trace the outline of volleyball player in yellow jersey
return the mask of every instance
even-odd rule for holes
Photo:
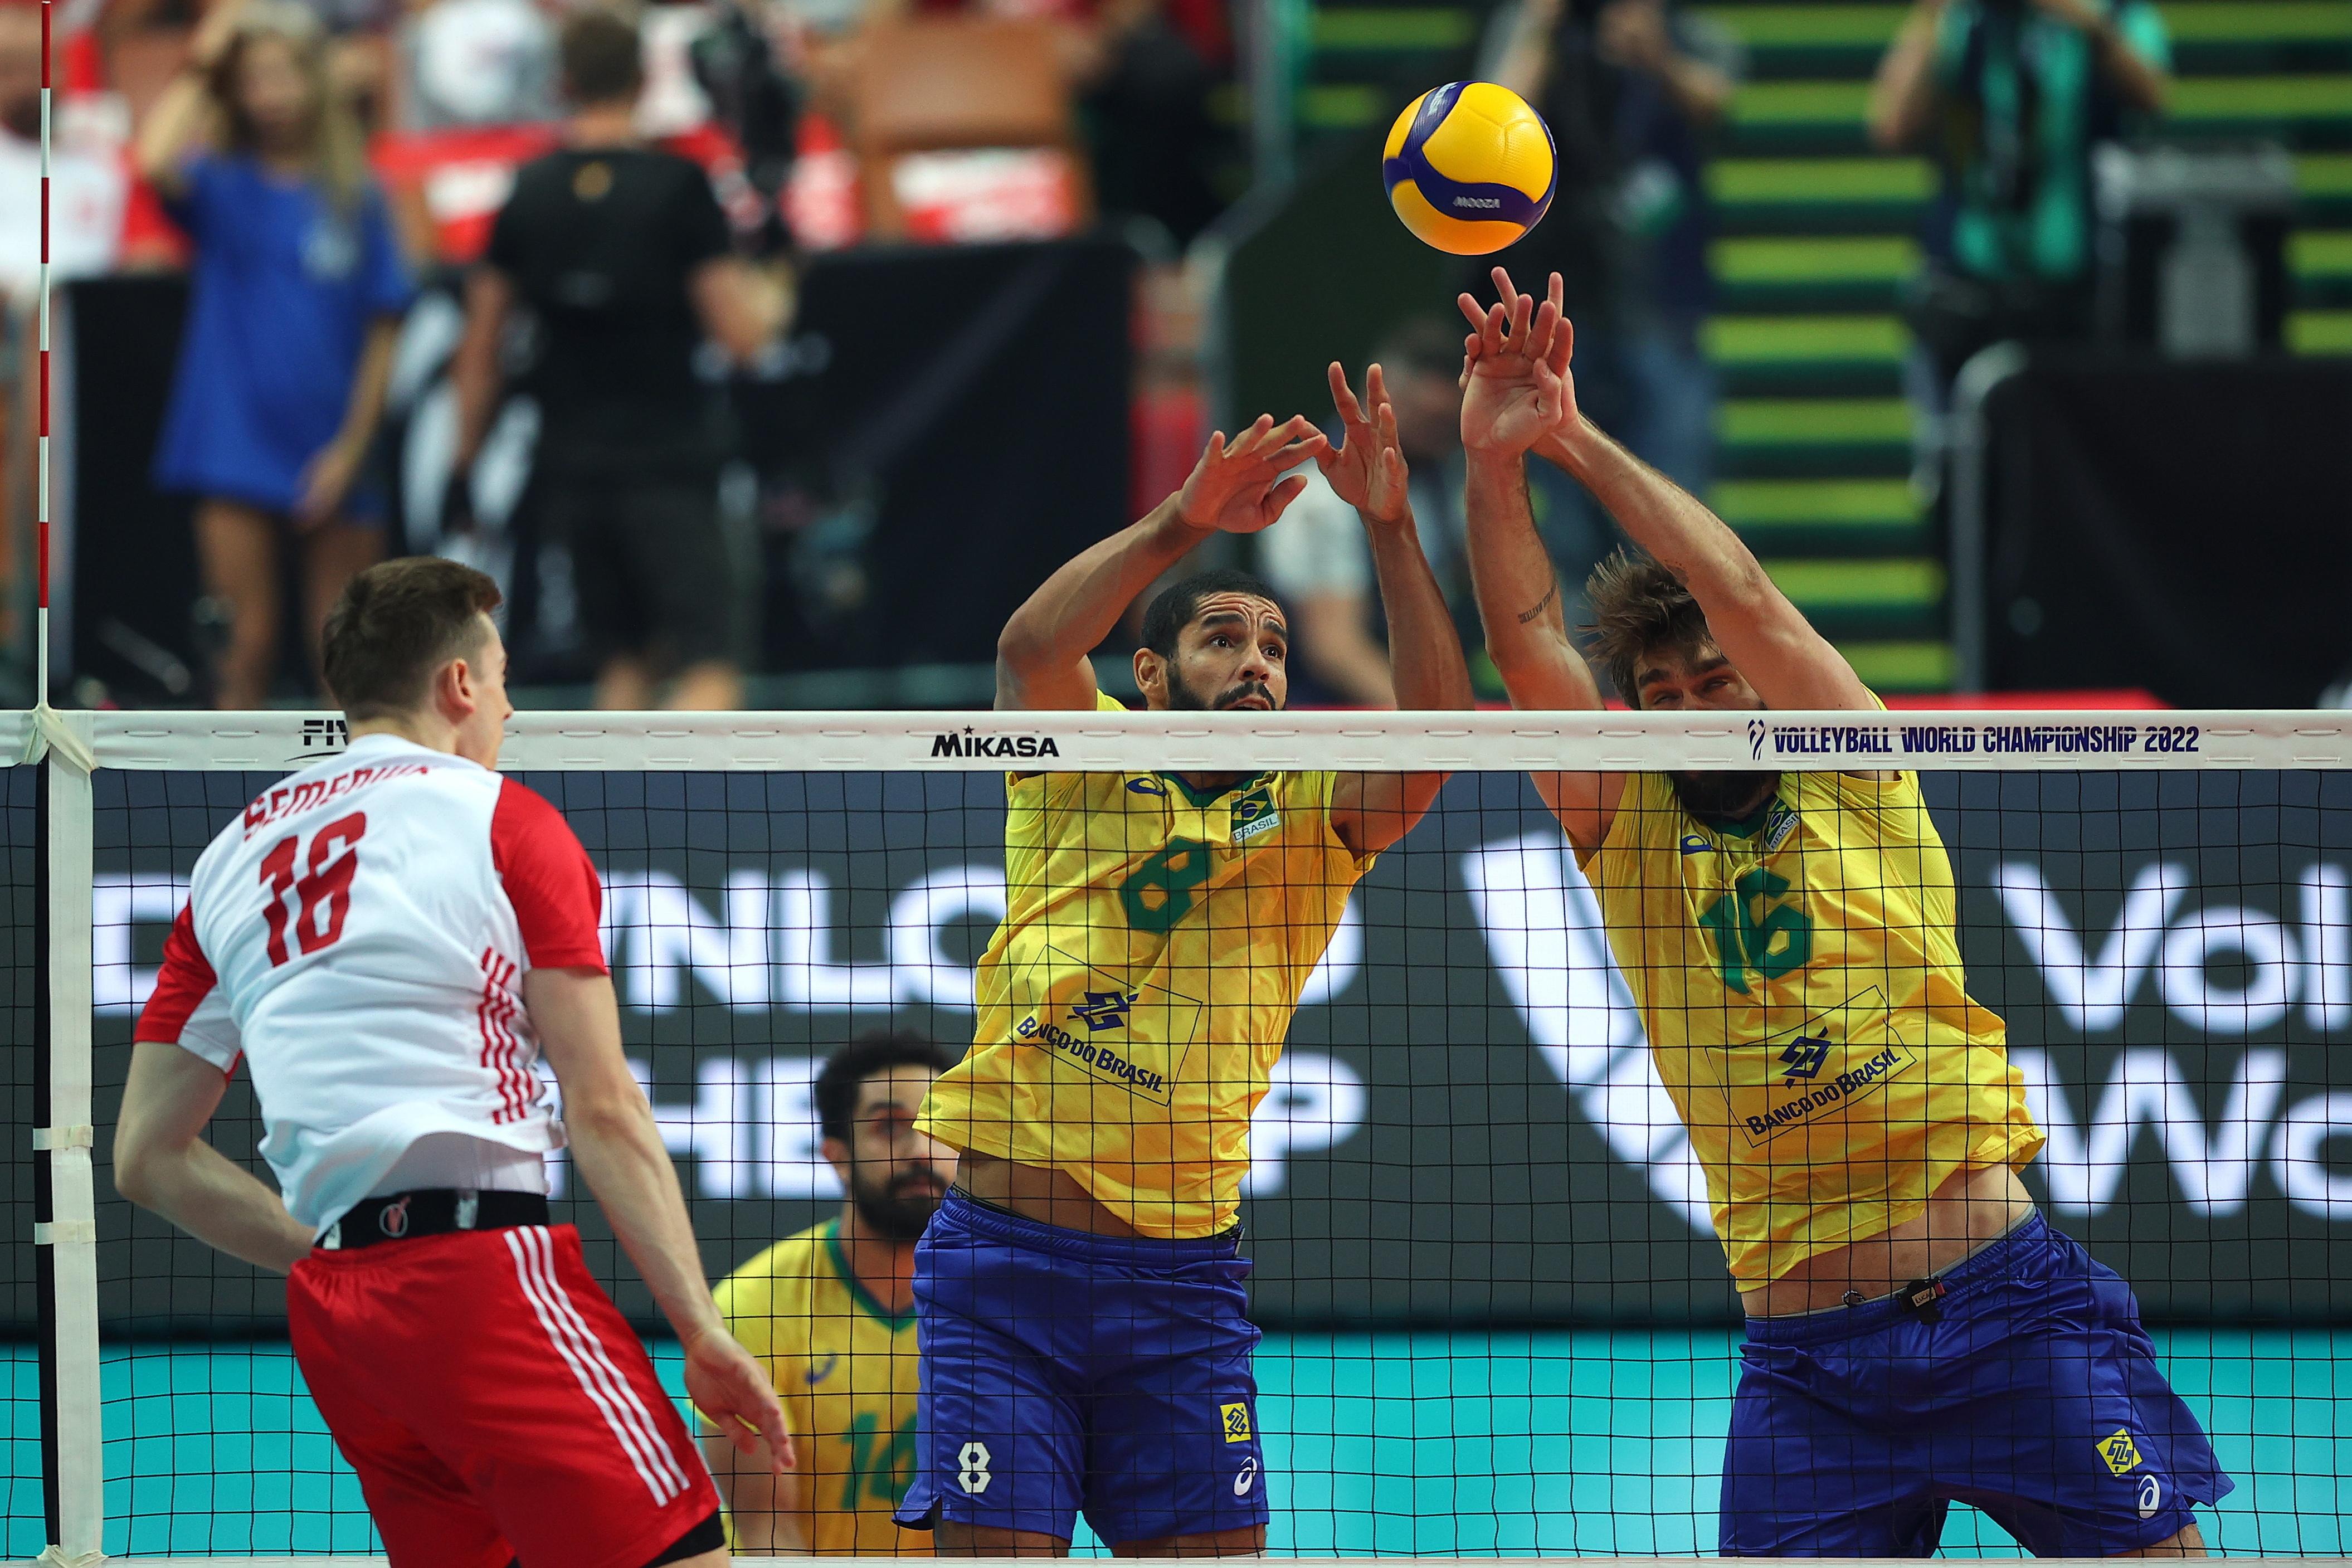
[[[931,1554],[930,1536],[899,1528],[891,1518],[916,1464],[919,1370],[911,1288],[914,1247],[946,1191],[955,1165],[952,1152],[915,1131],[915,1114],[932,1082],[954,1058],[918,1034],[890,1033],[860,1037],[831,1057],[813,1085],[824,1153],[842,1181],[847,1198],[835,1217],[767,1248],[720,1283],[713,1294],[731,1334],[769,1369],[799,1455],[799,1468],[775,1476],[763,1447],[742,1456],[723,1435],[706,1430],[702,1447],[726,1502],[731,1545],[738,1552],[873,1556]]]
[[[1443,774],[1016,773],[1008,784],[1007,914],[979,965],[977,1043],[927,1100],[920,1129],[963,1152],[957,1184],[917,1251],[927,1454],[898,1519],[936,1525],[943,1555],[1064,1553],[1079,1511],[1123,1555],[1245,1553],[1263,1550],[1268,1511],[1236,1222],[1251,1114],[1265,1094],[1295,1006],[1360,877],[1429,807]],[[1088,658],[1137,595],[1205,539],[1271,525],[1304,483],[1283,474],[1313,455],[1366,526],[1384,602],[1401,701],[1423,709],[1469,708],[1472,693],[1454,628],[1416,536],[1393,420],[1376,366],[1362,406],[1331,366],[1346,445],[1334,451],[1304,418],[1213,438],[1183,488],[1150,514],[1060,568],[1010,621],[999,644],[999,709],[1107,708]],[[1133,671],[1150,710],[1280,710],[1286,699],[1286,622],[1268,590],[1244,574],[1220,570],[1167,587],[1149,605]]]
[[[2016,1175],[2042,1144],[2005,1055],[2002,1022],[1967,995],[1957,937],[1951,868],[1914,775],[1890,773],[1540,773],[1534,779],[1593,883],[1613,950],[1708,1183],[1713,1216],[1748,1318],[1741,1380],[1731,1416],[1720,1513],[1726,1555],[1927,1556],[1954,1499],[1978,1505],[2039,1555],[2202,1554],[2191,1510],[2231,1490],[2201,1428],[2164,1380],[2126,1283],[2042,1220]],[[1606,561],[1589,584],[1599,655],[1621,694],[1640,709],[1671,711],[1874,709],[1877,700],[1714,513],[1612,441],[1575,411],[1571,384],[1557,423],[1531,448],[1585,484],[1642,550]],[[1470,558],[1490,650],[1517,708],[1598,709],[1600,688],[1564,627],[1556,577],[1531,526],[1521,450],[1535,384],[1570,374],[1570,328],[1507,342],[1504,312],[1525,308],[1498,268],[1505,305],[1480,310],[1469,297],[1464,412]]]

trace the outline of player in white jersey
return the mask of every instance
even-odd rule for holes
[[[351,723],[351,747],[264,792],[203,853],[139,1028],[114,1148],[115,1181],[122,1194],[232,1255],[287,1274],[289,1333],[311,1394],[360,1479],[394,1568],[707,1568],[728,1561],[709,1475],[635,1334],[587,1270],[572,1227],[550,1226],[544,1156],[568,1141],[573,1160],[684,1346],[688,1391],[750,1454],[761,1437],[787,1466],[791,1442],[766,1373],[732,1339],[711,1300],[675,1172],[625,1060],[597,927],[601,889],[583,848],[552,805],[493,769],[509,714],[491,580],[455,563],[423,558],[382,564],[355,578],[326,622],[324,671]],[[253,1076],[276,1194],[201,1136],[241,1058]],[[559,1121],[533,1067],[543,1052],[563,1093]]]

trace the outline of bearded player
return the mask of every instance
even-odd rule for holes
[[[1913,775],[1882,771],[1536,774],[1594,888],[1618,962],[1707,1180],[1713,1217],[1748,1317],[1719,1511],[1727,1555],[1923,1556],[1934,1552],[1950,1500],[1977,1505],[2037,1555],[2203,1554],[2191,1509],[2231,1489],[2200,1425],[2167,1384],[2126,1283],[2043,1222],[2016,1174],[2042,1146],[1996,1018],[1966,994],[1950,866]],[[1621,695],[1643,710],[1876,710],[1878,701],[1717,517],[1576,414],[1572,392],[1532,449],[1586,485],[1643,551],[1606,561],[1592,575],[1593,648]],[[1518,709],[1600,709],[1601,692],[1562,625],[1557,580],[1532,526],[1520,448],[1540,384],[1569,374],[1570,328],[1546,332],[1560,279],[1528,342],[1514,347],[1501,327],[1525,302],[1496,268],[1506,304],[1470,315],[1464,416],[1471,561],[1490,649]]]
[[[349,721],[351,745],[264,792],[203,851],[138,1028],[113,1152],[121,1194],[226,1252],[285,1275],[290,1341],[312,1397],[359,1480],[394,1568],[715,1568],[728,1561],[712,1482],[637,1337],[589,1273],[573,1227],[551,1225],[545,1155],[565,1145],[683,1346],[687,1390],[745,1449],[761,1441],[772,1467],[791,1464],[790,1438],[764,1371],[730,1336],[709,1294],[673,1165],[626,1061],[599,934],[600,882],[579,841],[547,801],[494,771],[509,707],[492,580],[455,562],[422,557],[377,565],[352,580],[324,624],[323,670]],[[202,1135],[241,1059],[251,1072],[277,1192],[213,1149]],[[563,1093],[560,1121],[535,1070],[542,1055]]]
[[[1008,783],[1007,913],[979,966],[975,1049],[933,1088],[919,1128],[961,1151],[957,1183],[917,1251],[926,1453],[899,1519],[935,1527],[943,1554],[1064,1554],[1079,1511],[1121,1555],[1234,1554],[1262,1551],[1269,1514],[1236,1219],[1252,1112],[1265,1095],[1299,994],[1371,860],[1420,819],[1443,775],[1202,772],[1013,774]],[[1391,630],[1400,699],[1412,708],[1467,709],[1472,696],[1457,638],[1415,532],[1393,421],[1376,367],[1361,405],[1331,366],[1346,446],[1332,451],[1307,421],[1262,418],[1230,443],[1213,437],[1180,493],[1056,572],[1010,621],[999,643],[999,709],[1109,710],[1088,658],[1136,595],[1208,538],[1271,525],[1305,483],[1283,474],[1312,455],[1367,528]],[[1166,588],[1150,603],[1132,668],[1150,710],[1280,710],[1286,696],[1287,626],[1281,608],[1254,578],[1214,571]]]
[[[831,1056],[813,1084],[822,1149],[847,1194],[840,1211],[823,1224],[768,1247],[719,1284],[714,1295],[732,1333],[770,1370],[802,1461],[795,1470],[778,1475],[763,1452],[742,1453],[719,1432],[705,1436],[705,1451],[728,1504],[733,1546],[740,1552],[852,1556],[930,1555],[931,1537],[897,1526],[891,1516],[912,1476],[917,1452],[918,1357],[912,1293],[915,1246],[949,1187],[953,1152],[914,1130],[918,1111],[933,1081],[954,1058],[919,1034],[888,1032],[859,1038]]]

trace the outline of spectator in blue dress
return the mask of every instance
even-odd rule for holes
[[[226,635],[215,668],[215,701],[224,708],[259,707],[268,696],[281,637],[281,559],[289,530],[298,539],[312,659],[325,613],[351,577],[383,555],[384,499],[367,476],[399,321],[412,291],[383,197],[368,175],[361,129],[329,79],[327,40],[310,9],[288,0],[219,0],[198,30],[187,66],[157,102],[139,140],[139,162],[194,243],[190,311],[154,470],[160,489],[195,495],[197,549],[208,595],[226,616]]]

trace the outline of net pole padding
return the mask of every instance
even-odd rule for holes
[[[51,1528],[41,1562],[79,1568],[100,1560],[104,1509],[93,1152],[92,963],[94,858],[92,777],[79,762],[89,755],[89,713],[43,711],[44,726],[73,740],[51,747],[40,764],[37,864],[41,910],[36,947],[44,967],[38,995],[37,1093],[47,1124],[33,1131],[47,1195],[34,1237],[44,1279],[42,1375],[45,1497]]]
[[[2352,712],[2292,710],[1937,711],[1672,713],[1599,712],[1181,712],[977,711],[656,713],[530,711],[510,721],[499,765],[509,772],[1102,772],[1264,769],[1487,772],[1581,770],[2041,772],[2301,770],[2352,768]],[[333,754],[343,743],[342,720],[333,713],[110,712],[92,715],[96,764],[123,770],[286,772]]]

